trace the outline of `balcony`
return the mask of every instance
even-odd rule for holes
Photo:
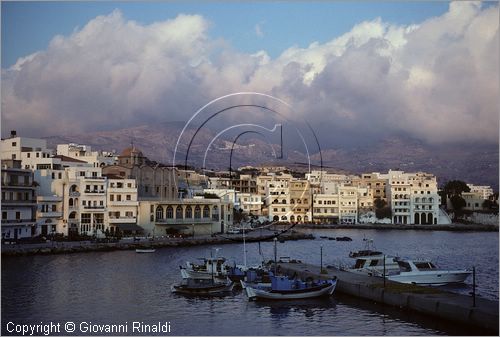
[[[58,212],[46,211],[48,212],[37,211],[37,218],[58,218],[62,217],[62,212]]]
[[[76,191],[70,191],[69,194],[70,197],[78,197],[80,196],[80,192]]]
[[[104,194],[107,192],[104,190],[85,190],[84,193],[91,194]]]
[[[159,219],[154,222],[158,225],[183,225],[202,224],[209,224],[219,220],[214,220],[211,218],[190,218],[186,219]]]
[[[105,206],[92,206],[86,205],[88,206],[84,206],[82,207],[86,210],[98,210],[100,211],[105,210]]]
[[[109,222],[110,224],[121,223],[135,223],[137,222],[137,218],[135,217],[109,217]]]
[[[85,176],[84,178],[87,180],[101,180],[101,181],[106,179],[106,177],[98,176]]]
[[[37,195],[37,202],[58,202],[62,201],[63,198],[59,196],[53,195],[55,196],[43,196],[39,195],[38,197]]]
[[[2,219],[1,224],[4,226],[22,225],[24,226],[34,224],[36,224],[36,219]]]
[[[124,200],[126,201],[110,201],[108,202],[108,206],[138,206],[138,201]]]
[[[137,188],[133,188],[123,187],[122,188],[116,187],[108,187],[108,192],[111,193],[137,193]]]
[[[6,187],[25,188],[36,188],[32,185],[31,181],[30,183],[5,181],[2,181],[1,185]]]
[[[31,200],[2,200],[2,204],[15,205],[22,205],[27,206],[36,205],[36,200],[29,199]]]

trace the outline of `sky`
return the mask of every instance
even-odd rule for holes
[[[299,117],[304,118],[321,132],[330,132],[333,140],[350,135],[356,138],[379,135],[402,134],[432,143],[470,141],[498,144],[498,3],[462,2],[284,2],[141,2],[2,2],[2,97],[2,137],[12,128],[27,136],[40,136],[111,129],[165,121],[186,121],[194,111],[213,99],[233,92],[254,91],[273,95],[288,102]]]

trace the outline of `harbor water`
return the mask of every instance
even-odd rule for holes
[[[210,255],[211,246],[159,248],[154,254],[138,254],[132,251],[99,252],[59,255],[15,257],[2,259],[2,335],[11,335],[5,326],[9,322],[16,324],[58,323],[73,322],[78,326],[83,322],[94,325],[142,323],[153,324],[169,322],[172,335],[451,335],[468,335],[474,332],[424,316],[372,303],[336,293],[330,299],[304,300],[293,302],[249,302],[242,291],[223,297],[186,297],[170,293],[170,286],[180,281],[179,265]],[[310,230],[318,239],[278,243],[278,255],[320,265],[320,250],[322,246],[324,266],[353,263],[347,253],[364,248],[363,237],[373,239],[376,248],[388,254],[414,258],[423,257],[432,259],[445,269],[469,268],[476,267],[477,295],[498,301],[498,232],[401,231],[395,230],[346,230]],[[259,264],[262,258],[269,260],[273,258],[273,242],[246,244],[248,265]],[[243,244],[236,243],[218,246],[220,255],[239,264],[243,264]],[[452,291],[468,294],[472,289],[472,277],[464,285],[447,287]],[[348,236],[354,241],[338,241],[318,238],[322,236]],[[126,334],[140,335],[129,330]]]

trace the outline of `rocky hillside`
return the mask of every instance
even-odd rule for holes
[[[406,171],[426,171],[437,175],[440,183],[453,179],[459,179],[476,184],[486,184],[498,189],[499,153],[497,146],[471,145],[463,146],[451,145],[433,146],[411,139],[393,137],[374,143],[348,148],[322,148],[323,165],[339,171],[356,173],[369,172],[385,172],[389,169],[400,169]],[[184,123],[179,122],[145,125],[130,128],[81,134],[47,137],[49,144],[54,148],[56,144],[72,142],[91,145],[95,149],[120,151],[134,143],[148,158],[164,163],[172,163],[174,148]],[[273,150],[279,152],[279,145],[270,145],[260,139],[247,138],[236,145],[233,150],[232,167],[275,162],[298,167],[307,162],[306,155],[296,150],[289,150],[284,154],[285,160],[273,160]],[[222,137],[216,140],[207,153],[206,167],[213,169],[228,169],[231,150],[232,139]],[[189,151],[189,165],[202,166],[206,148],[215,135],[210,130],[202,129],[197,134],[196,139]],[[177,162],[182,164],[189,144],[180,144]],[[319,153],[312,155],[312,163],[319,163]],[[187,129],[188,139],[195,133],[195,129]]]

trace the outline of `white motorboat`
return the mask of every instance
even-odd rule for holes
[[[383,252],[375,250],[373,246],[373,240],[369,239],[363,239],[366,242],[365,249],[349,253],[349,257],[356,259],[355,265],[345,270],[355,273],[365,274],[371,276],[380,276],[384,274],[387,275],[391,275],[399,272],[400,269],[395,256],[385,255]]]
[[[303,299],[313,298],[323,296],[330,296],[334,291],[338,280],[335,277],[328,280],[304,281],[296,279],[291,279],[287,276],[277,276],[271,275],[271,284],[266,283],[251,284],[240,281],[244,289],[249,300],[256,300],[260,299],[269,300],[280,300]]]
[[[398,274],[392,275],[388,275],[386,279],[393,281],[403,283],[425,285],[432,285],[436,286],[449,284],[452,283],[463,283],[472,272],[464,269],[460,270],[444,270],[439,268],[430,261],[426,260],[413,261],[409,259],[400,259],[396,259],[400,270]]]

